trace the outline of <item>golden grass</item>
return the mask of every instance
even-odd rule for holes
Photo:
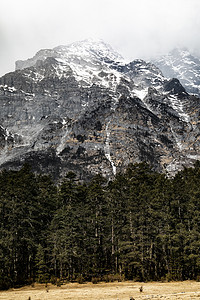
[[[157,282],[145,283],[132,282],[128,282],[100,283],[96,284],[88,283],[84,284],[72,283],[57,287],[52,285],[48,285],[48,292],[44,285],[38,284],[33,287],[28,286],[18,289],[11,289],[8,291],[0,291],[0,300],[70,300],[109,300],[130,300],[131,297],[136,300],[141,299],[166,299],[173,300],[200,299],[200,282],[190,281],[179,282],[161,283]],[[143,292],[139,292],[139,288],[143,285]]]

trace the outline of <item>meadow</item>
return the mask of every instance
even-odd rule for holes
[[[149,299],[171,299],[169,300],[177,299],[181,300],[190,299],[200,299],[200,282],[193,281],[173,282],[153,282],[145,283],[129,281],[127,282],[100,283],[96,284],[88,283],[83,284],[73,283],[66,284],[59,287],[50,284],[46,287],[44,284],[37,284],[33,287],[27,286],[17,289],[11,289],[7,291],[0,291],[0,300],[67,300],[71,299],[75,300],[112,300]],[[139,290],[142,286],[142,292]]]

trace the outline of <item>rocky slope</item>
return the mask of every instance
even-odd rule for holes
[[[16,71],[8,74],[0,78],[0,99],[1,103],[0,118],[0,168],[18,168],[26,161],[30,163],[35,171],[50,173],[57,179],[70,170],[77,172],[81,178],[85,179],[99,172],[106,176],[114,175],[130,163],[146,161],[153,165],[156,170],[174,173],[185,165],[189,166],[196,160],[200,158],[199,131],[200,127],[199,118],[200,101],[197,97],[189,95],[177,79],[166,79],[155,65],[138,60],[128,63],[108,45],[101,41],[88,40],[65,46],[60,46],[53,49],[40,50],[32,59],[16,62]]]

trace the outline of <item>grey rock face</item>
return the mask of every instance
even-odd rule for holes
[[[182,94],[186,94],[186,92],[184,88],[181,84],[178,79],[174,78],[170,80],[164,84],[164,89],[166,92],[170,92],[170,91],[174,93],[175,95],[177,94],[181,95]]]
[[[141,60],[125,63],[119,55],[103,42],[89,40],[66,46],[62,46],[49,50],[41,50],[33,58],[26,61],[17,63],[17,70],[0,78],[0,99],[1,103],[0,118],[0,168],[18,168],[25,162],[29,162],[36,172],[50,173],[56,180],[67,173],[70,169],[79,174],[79,178],[86,179],[97,173],[101,173],[105,176],[112,176],[129,164],[142,161],[148,161],[156,170],[165,171],[173,174],[184,165],[189,166],[199,158],[199,99],[188,94],[177,79],[166,79],[158,68]]]

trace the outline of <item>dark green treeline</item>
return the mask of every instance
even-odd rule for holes
[[[47,176],[33,174],[29,166],[25,165],[20,171],[4,171],[0,173],[0,289],[30,283],[34,281],[47,282],[58,280],[91,280],[95,278],[105,279],[112,275],[119,279],[150,280],[175,280],[198,279],[200,275],[200,162],[196,162],[194,168],[186,168],[173,178],[168,178],[164,175],[154,172],[144,163],[129,166],[125,173],[117,175],[113,181],[107,181],[99,175],[95,177],[88,184],[78,182],[74,173],[68,173],[64,179],[58,186]]]

